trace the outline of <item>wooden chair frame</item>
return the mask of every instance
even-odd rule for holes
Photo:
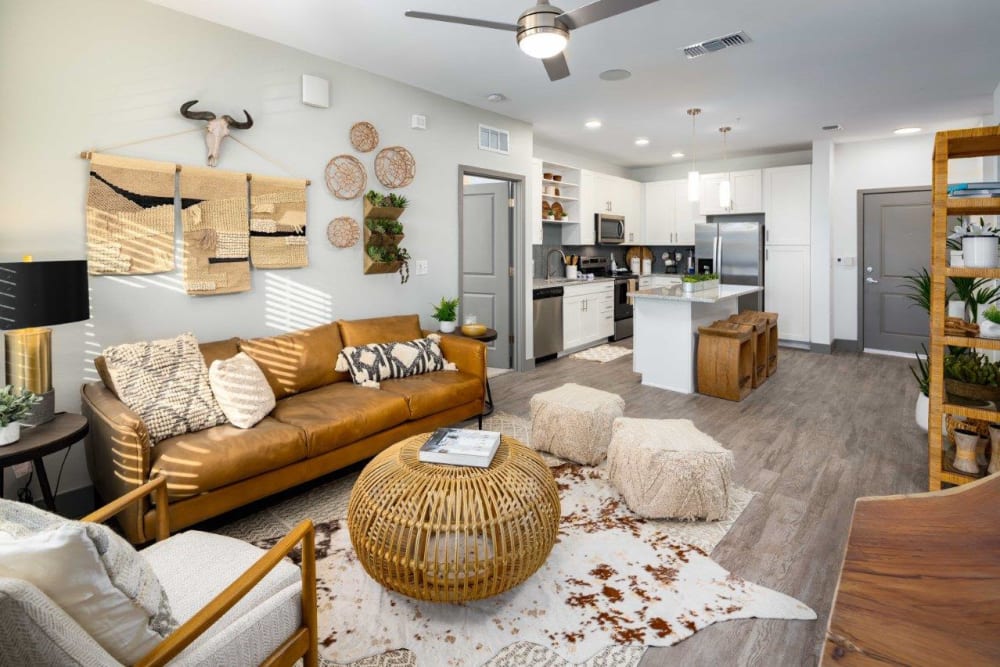
[[[301,542],[302,546],[301,572],[302,580],[302,623],[295,633],[272,653],[262,664],[267,667],[280,667],[293,665],[300,658],[304,660],[305,667],[318,667],[318,633],[314,526],[309,519],[300,523],[245,572],[190,619],[167,637],[135,665],[145,667],[158,667],[167,664],[200,636],[234,606]],[[157,477],[85,517],[83,521],[104,522],[145,496],[152,495],[157,507],[164,510],[157,512],[156,540],[161,541],[169,537],[168,501],[165,477]]]

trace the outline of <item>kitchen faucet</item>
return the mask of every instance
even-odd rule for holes
[[[552,253],[558,253],[562,258],[565,265],[566,257],[564,253],[561,249],[557,248],[551,248],[546,255],[546,280],[551,280],[551,276],[552,274],[550,266],[550,260]]]

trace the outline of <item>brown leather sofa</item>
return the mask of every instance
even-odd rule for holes
[[[235,338],[200,345],[207,364],[245,352],[260,365],[278,401],[271,414],[251,429],[243,430],[227,424],[151,444],[143,422],[117,398],[102,357],[94,362],[103,381],[82,386],[83,411],[91,423],[86,445],[88,469],[100,497],[106,502],[120,497],[160,474],[167,478],[170,532],[180,529],[370,457],[406,437],[479,416],[483,412],[486,378],[486,348],[481,342],[457,336],[442,336],[441,347],[445,357],[460,369],[382,381],[380,390],[355,386],[347,374],[334,371],[336,358],[344,346],[411,340],[423,336],[417,315],[337,322],[302,331],[251,340]],[[126,537],[133,543],[145,543],[154,537],[158,510],[146,499],[118,516]]]

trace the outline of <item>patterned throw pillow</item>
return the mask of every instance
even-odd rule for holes
[[[453,371],[458,369],[454,364],[446,361],[440,349],[440,336],[433,334],[425,338],[402,342],[396,342],[345,347],[340,353],[335,370],[339,372],[349,372],[355,384],[376,388],[380,388],[380,381],[445,370]]]
[[[250,356],[242,351],[232,358],[214,361],[209,368],[209,382],[214,395],[231,424],[242,429],[252,428],[272,411],[276,404],[275,396],[263,372]]]
[[[68,520],[24,503],[0,499],[0,577],[14,577],[30,582],[57,604],[115,659],[125,664],[134,664],[178,627],[165,592],[148,562],[126,541],[104,525]]]
[[[212,393],[204,360],[193,333],[185,333],[176,338],[108,347],[103,352],[113,383],[120,398],[144,423],[154,444],[167,438],[201,430],[225,423],[226,417]]]

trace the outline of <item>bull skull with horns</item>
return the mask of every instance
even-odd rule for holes
[[[218,161],[222,140],[230,134],[230,129],[249,129],[253,124],[253,119],[245,109],[243,111],[246,117],[246,121],[238,121],[227,114],[218,119],[215,113],[208,111],[191,111],[191,107],[197,104],[198,100],[191,100],[183,104],[180,108],[180,112],[183,117],[191,119],[208,121],[206,128],[206,144],[208,151],[208,157],[207,162],[210,167],[215,167]]]

